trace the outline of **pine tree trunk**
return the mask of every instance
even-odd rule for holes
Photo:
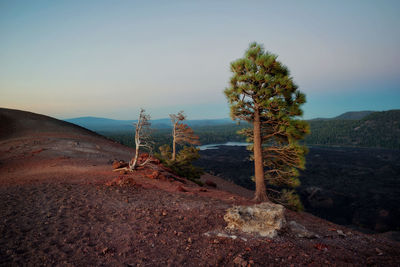
[[[176,146],[175,137],[173,140],[173,148],[172,157],[172,161],[175,161],[176,155]]]
[[[266,188],[264,180],[264,175],[263,160],[262,153],[261,130],[261,126],[259,110],[257,108],[254,113],[253,135],[254,137],[254,155],[255,173],[255,177],[256,189],[255,193],[254,200],[258,202],[264,202],[269,200],[266,194]]]

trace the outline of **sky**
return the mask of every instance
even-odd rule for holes
[[[305,119],[320,117],[332,117],[347,111],[400,109],[400,1],[381,0],[335,1],[320,0],[316,1],[217,1],[101,1],[30,1],[0,0],[0,107],[19,109],[44,114],[62,119],[85,116],[106,117],[116,119],[136,119],[140,108],[144,108],[154,119],[166,117],[183,109],[190,119],[223,118],[229,117],[229,107],[223,92],[227,86],[231,74],[229,70],[230,62],[242,57],[249,44],[254,41],[263,44],[266,50],[279,55],[278,59],[290,69],[292,77],[307,97],[307,102],[303,107]]]

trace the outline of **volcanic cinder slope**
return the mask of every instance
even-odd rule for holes
[[[273,240],[241,233],[235,233],[236,239],[223,235],[226,224],[223,219],[226,209],[235,204],[253,204],[247,198],[249,192],[231,184],[219,183],[218,177],[206,176],[218,183],[217,189],[200,187],[183,178],[169,173],[162,165],[154,163],[139,171],[123,175],[112,172],[111,163],[114,159],[129,160],[133,155],[133,150],[80,127],[45,116],[16,110],[0,109],[0,265],[10,265],[135,266],[230,265],[253,266],[275,265],[279,266],[302,265],[396,265],[400,260],[400,245],[377,235],[365,235],[328,222],[305,213],[287,212],[287,221],[294,220],[320,236],[314,239],[300,239],[288,230],[283,230],[277,238]],[[122,186],[108,186],[116,178],[129,180],[130,184]],[[150,179],[148,172],[158,172],[162,178]]]

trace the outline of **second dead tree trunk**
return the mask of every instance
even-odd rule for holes
[[[200,144],[198,136],[194,134],[194,132],[188,125],[183,123],[184,120],[186,120],[186,116],[183,111],[181,111],[177,113],[179,114],[170,114],[170,116],[173,128],[172,131],[173,142],[172,145],[172,154],[171,158],[173,162],[176,160],[176,145],[178,144],[182,144],[186,143],[194,145],[198,145]]]

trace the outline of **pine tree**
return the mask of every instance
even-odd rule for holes
[[[183,123],[184,120],[186,120],[186,116],[183,111],[181,111],[177,113],[179,114],[170,114],[170,116],[173,128],[172,129],[173,144],[172,145],[172,161],[175,161],[176,157],[176,144],[182,144],[187,143],[189,144],[196,145],[200,144],[198,136],[194,134],[194,132],[188,125]]]
[[[254,199],[259,202],[268,201],[264,179],[270,184],[282,187],[289,187],[293,188],[299,185],[298,170],[304,168],[306,148],[298,144],[299,140],[303,139],[309,131],[308,123],[298,118],[302,115],[301,105],[305,103],[305,95],[298,90],[298,86],[294,83],[287,67],[277,60],[277,56],[264,50],[263,46],[256,43],[251,43],[243,58],[238,59],[231,63],[231,71],[233,75],[230,80],[230,87],[226,88],[224,92],[230,104],[232,118],[246,121],[252,124],[252,129],[246,129],[240,132],[248,137],[248,141],[252,143],[250,147],[253,151],[253,158],[255,166],[255,176],[256,190]]]

